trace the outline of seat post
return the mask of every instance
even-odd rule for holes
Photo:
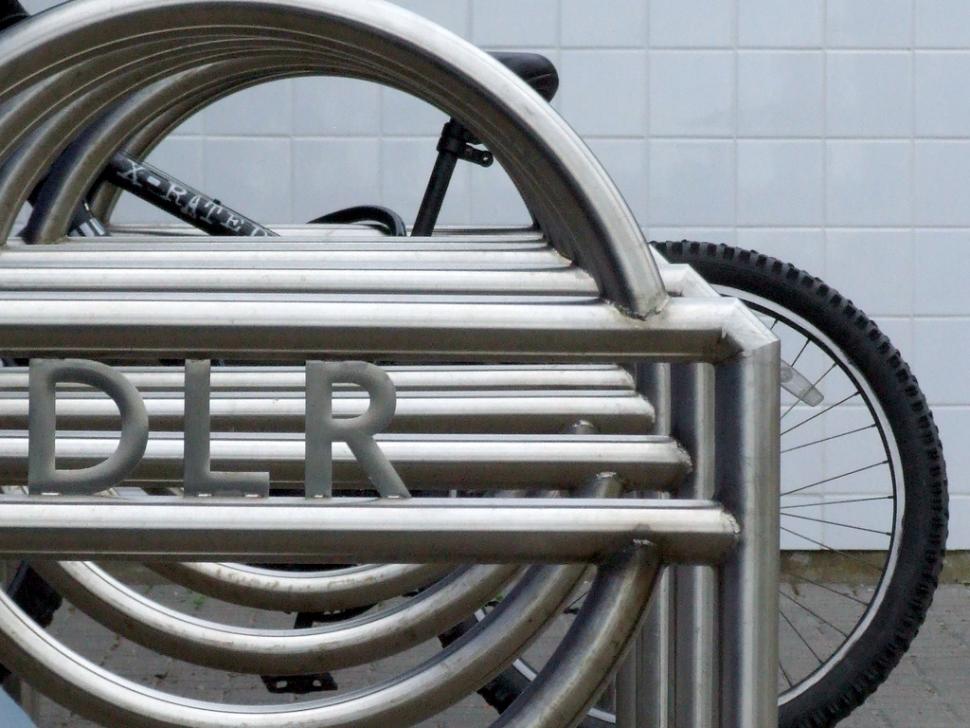
[[[433,234],[458,161],[462,159],[488,168],[495,162],[491,152],[477,148],[480,143],[458,120],[452,119],[444,126],[438,145],[438,157],[417,216],[412,236],[427,237]],[[493,53],[493,57],[522,79],[548,102],[552,101],[559,89],[559,75],[551,61],[543,56],[532,53]]]
[[[491,152],[475,147],[480,143],[458,120],[452,119],[444,125],[438,144],[438,156],[421,204],[412,233],[416,237],[428,237],[433,234],[449,187],[459,160],[465,160],[486,168],[492,166],[494,158]]]

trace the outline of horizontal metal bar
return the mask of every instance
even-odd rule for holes
[[[243,252],[368,252],[402,252],[406,251],[441,252],[525,253],[556,252],[541,236],[501,237],[493,235],[471,236],[443,236],[431,238],[394,238],[375,234],[371,231],[356,234],[352,228],[338,227],[315,234],[275,238],[268,244],[265,238],[199,236],[197,230],[191,237],[155,235],[88,238],[72,238],[63,242],[45,245],[40,251],[30,244],[17,240],[11,241],[7,249],[12,252],[83,252],[100,251],[115,254],[147,252],[216,252],[233,250]]]
[[[598,296],[595,281],[576,267],[529,271],[487,270],[341,269],[212,268],[208,267],[173,270],[162,267],[140,268],[79,268],[68,265],[63,267],[0,268],[0,291],[113,292],[150,292],[161,293],[184,292],[307,293],[415,293],[497,295],[526,294],[564,296]]]
[[[638,434],[650,431],[654,415],[652,406],[634,392],[587,394],[553,390],[547,392],[523,391],[497,396],[493,393],[408,392],[398,397],[396,414],[388,431],[416,433],[437,432],[454,434],[469,433],[559,433],[580,420],[588,420],[603,434]],[[258,397],[241,393],[221,392],[211,399],[210,418],[212,431],[245,432],[303,432],[305,428],[305,399],[295,393],[261,393]],[[56,410],[58,427],[64,430],[109,431],[118,426],[118,406],[105,395],[90,390],[59,395]],[[152,431],[183,430],[185,403],[180,392],[147,395],[144,400]],[[0,430],[27,430],[29,402],[25,395],[4,395],[0,391]],[[332,413],[339,418],[362,415],[370,404],[369,395],[358,391],[335,392]]]
[[[634,380],[627,370],[613,365],[459,365],[455,366],[383,366],[399,393],[409,390],[467,391],[472,390],[487,390],[501,392],[515,392],[522,390],[580,389],[585,390],[634,390]],[[267,367],[220,366],[212,368],[210,385],[213,395],[224,390],[239,392],[250,390],[268,392],[291,390],[305,391],[305,367]],[[118,367],[119,371],[141,391],[175,391],[184,389],[184,368],[177,366],[156,366],[152,367]],[[28,370],[23,367],[0,368],[0,392],[26,391],[28,384]],[[81,385],[58,385],[58,391],[84,389]],[[336,384],[338,390],[344,385]]]
[[[499,239],[503,242],[525,242],[546,241],[543,233],[533,228],[517,227],[471,227],[437,226],[433,240],[460,238],[462,242],[491,241]],[[366,225],[317,225],[281,224],[271,223],[267,226],[284,237],[333,238],[363,238],[372,240],[379,236],[373,228]],[[139,240],[146,236],[175,235],[203,241],[197,229],[182,223],[161,222],[149,224],[135,224],[113,223],[108,226],[112,236],[123,241]]]
[[[610,471],[627,481],[633,490],[666,490],[679,487],[690,466],[690,456],[669,438],[642,436],[528,435],[506,436],[386,435],[376,437],[380,448],[411,490],[577,489],[596,474]],[[214,469],[269,473],[274,484],[302,485],[305,473],[305,444],[303,434],[274,435],[236,433],[213,435],[210,452]],[[143,460],[127,484],[181,484],[183,476],[183,443],[180,433],[152,433]],[[57,466],[64,469],[88,467],[108,458],[118,446],[115,434],[66,433],[56,439]],[[28,447],[27,433],[0,436],[0,477],[7,486],[26,483]],[[346,489],[370,488],[369,482],[346,443],[334,443],[333,451],[335,487]]]
[[[737,523],[717,504],[704,501],[653,501],[590,499],[412,499],[408,501],[343,499],[316,502],[277,498],[262,502],[223,499],[187,500],[149,496],[138,500],[0,496],[0,556],[20,558],[212,561],[217,560],[318,561],[323,557],[332,562],[399,562],[404,554],[410,562],[540,563],[595,562],[640,540],[658,545],[667,561],[699,563],[719,561],[737,543]]]
[[[0,249],[0,268],[50,267],[79,269],[148,268],[175,270],[205,268],[230,269],[308,269],[353,270],[368,269],[391,270],[532,270],[569,268],[572,263],[547,245],[524,250],[450,249],[446,246],[424,246],[387,243],[383,245],[350,246],[283,244],[277,249],[264,245],[253,247],[228,244],[173,245],[171,249],[154,249],[137,243],[119,250],[102,250],[82,244],[67,244],[48,246],[10,246]]]
[[[409,302],[405,296],[398,299],[316,302],[301,300],[192,300],[192,296],[131,300],[125,297],[27,298],[22,293],[4,299],[0,308],[0,340],[8,356],[58,356],[243,358],[305,360],[326,355],[373,359],[426,359],[472,361],[595,361],[718,361],[738,351],[727,331],[743,310],[741,303],[727,299],[672,299],[663,311],[645,320],[629,317],[611,304],[583,299],[576,302],[549,301],[540,297],[509,303],[462,302],[445,297],[441,302]],[[754,336],[763,330],[753,318],[749,325]]]

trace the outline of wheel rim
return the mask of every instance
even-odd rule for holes
[[[779,703],[783,705],[799,697],[817,685],[859,640],[869,628],[885,599],[887,590],[898,563],[902,539],[902,522],[905,511],[905,491],[900,482],[902,475],[901,458],[889,420],[877,397],[857,367],[830,338],[809,322],[767,299],[730,287],[714,285],[720,294],[741,300],[763,318],[767,317],[766,325],[779,333],[778,326],[786,326],[809,342],[802,356],[814,345],[834,366],[856,390],[852,399],[831,407],[828,399],[824,402],[822,418],[849,403],[860,400],[872,423],[852,435],[870,431],[877,434],[887,461],[879,464],[885,472],[886,496],[840,497],[834,505],[867,504],[868,498],[891,503],[891,530],[884,533],[888,537],[882,566],[876,566],[844,548],[832,547],[822,538],[805,541],[804,527],[789,525],[793,522],[812,524],[814,516],[801,517],[797,510],[814,511],[811,507],[792,506],[791,499],[810,492],[815,486],[795,485],[797,492],[786,495],[793,488],[786,482],[785,454],[792,445],[785,442],[785,434],[800,430],[799,421],[792,423],[785,421],[798,409],[783,397],[782,417],[782,489],[781,508],[783,533],[801,534],[802,548],[809,546],[879,571],[879,576],[868,600],[801,577],[794,577],[801,582],[840,600],[858,603],[852,626],[845,630],[838,625],[829,625],[827,629],[843,631],[844,636],[835,647],[822,651],[806,635],[802,635],[817,654],[813,668],[797,678],[779,655]],[[789,613],[799,610],[803,615],[815,611],[782,589],[780,631],[799,630]],[[588,716],[605,724],[616,724],[615,715],[604,709],[593,709]],[[519,658],[513,667],[530,680],[538,673],[527,660]],[[841,478],[837,475],[819,479],[818,488]],[[821,626],[832,622],[823,615],[816,614],[813,619]],[[797,347],[793,356],[785,359],[797,366],[801,360]],[[782,585],[786,584],[794,575],[785,573],[783,564]],[[807,443],[814,446],[828,444],[831,439]],[[787,452],[811,448],[802,443]],[[819,509],[833,503],[820,499]],[[845,523],[846,530],[860,527]],[[484,612],[478,612],[478,619],[484,618]],[[837,528],[842,521],[829,524]],[[783,356],[789,355],[783,344]],[[824,384],[824,379],[814,385]]]
[[[870,627],[884,601],[898,563],[902,539],[902,523],[905,512],[905,489],[901,486],[902,470],[901,456],[887,416],[877,397],[858,368],[832,340],[811,323],[771,301],[747,292],[723,286],[714,286],[720,293],[741,299],[758,314],[769,319],[766,323],[778,333],[779,324],[807,339],[837,366],[855,389],[853,400],[861,400],[872,423],[866,428],[879,435],[886,461],[879,464],[885,484],[880,492],[885,495],[857,496],[840,496],[836,502],[820,500],[819,509],[834,505],[860,505],[866,507],[881,501],[891,503],[891,530],[881,533],[887,537],[882,565],[877,567],[845,548],[834,547],[824,538],[811,539],[802,524],[809,524],[813,516],[801,517],[799,511],[815,512],[816,508],[791,503],[794,498],[811,492],[814,486],[797,485],[794,489],[789,485],[790,472],[786,472],[784,455],[799,445],[786,441],[785,435],[793,433],[805,420],[782,424],[782,532],[788,534],[804,547],[813,547],[870,570],[879,568],[880,574],[868,599],[799,577],[794,577],[811,588],[846,602],[858,603],[853,623],[847,630],[830,623],[823,614],[815,614],[782,588],[781,635],[799,632],[791,613],[808,614],[819,632],[840,630],[843,634],[837,646],[823,651],[805,633],[795,637],[806,653],[817,652],[812,656],[814,668],[801,674],[792,675],[781,654],[779,664],[780,704],[785,704],[803,695],[821,682],[858,642]],[[819,419],[847,405],[840,396],[832,407],[827,402]],[[830,525],[850,530],[859,527],[840,519]],[[782,583],[787,585],[794,574],[783,566]],[[832,441],[820,442],[801,443],[803,449],[809,449]],[[841,476],[827,476],[818,486],[823,487]],[[783,405],[783,420],[786,412],[791,405]]]

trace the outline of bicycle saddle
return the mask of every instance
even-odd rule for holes
[[[549,59],[539,54],[533,53],[496,52],[491,55],[525,81],[548,102],[552,101],[558,91],[560,82],[558,71]]]

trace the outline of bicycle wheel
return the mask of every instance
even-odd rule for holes
[[[785,384],[782,413],[782,537],[791,550],[814,550],[827,567],[869,584],[861,588],[823,582],[803,560],[783,557],[780,634],[783,651],[779,666],[781,726],[818,728],[835,724],[857,707],[883,682],[902,657],[926,617],[942,566],[947,532],[947,482],[941,442],[931,412],[915,377],[892,343],[864,313],[828,285],[793,266],[755,252],[725,246],[681,242],[655,246],[672,263],[688,263],[721,292],[744,300],[782,340]],[[813,465],[822,469],[820,477],[810,477]]]
[[[756,252],[709,244],[683,242],[655,245],[670,262],[690,264],[721,293],[744,300],[782,341],[782,546],[796,552],[815,551],[814,559],[783,555],[780,612],[779,706],[781,728],[822,728],[836,724],[862,703],[883,682],[907,650],[929,610],[943,562],[947,530],[947,483],[942,448],[932,414],[913,374],[891,342],[865,314],[825,283],[790,265]],[[535,669],[521,660],[479,692],[500,713],[526,688]],[[584,728],[615,725],[615,718],[604,704],[585,719]],[[442,639],[447,641],[471,626],[472,621]]]

